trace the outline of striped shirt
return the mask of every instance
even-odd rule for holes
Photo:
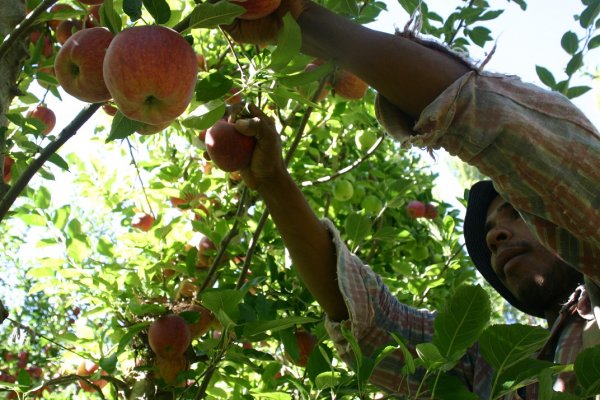
[[[523,82],[516,77],[472,71],[460,78],[426,108],[414,124],[382,97],[378,96],[376,107],[378,118],[387,131],[398,140],[406,144],[435,149],[444,148],[451,154],[474,166],[492,179],[498,192],[517,209],[542,243],[586,276],[587,292],[582,290],[586,304],[600,297],[600,188],[600,135],[590,122],[566,97]],[[431,341],[435,313],[415,309],[400,303],[383,284],[381,278],[375,274],[343,245],[334,227],[326,220],[337,248],[337,269],[340,289],[348,307],[350,319],[341,323],[327,321],[326,326],[342,358],[352,366],[352,353],[340,330],[340,323],[350,328],[367,355],[384,345],[394,343],[390,331],[407,339],[413,353],[415,344]],[[591,326],[597,332],[599,316],[578,312],[586,317],[571,318],[561,329],[555,352],[555,360],[562,363],[571,363],[584,346],[586,332]],[[469,389],[482,398],[488,398],[493,371],[481,356],[475,343],[453,371]],[[403,362],[402,352],[396,352],[382,362],[370,377],[373,383],[392,392],[414,393],[420,381],[418,374],[406,380],[400,372]],[[563,391],[569,390],[572,382],[568,375],[558,379],[554,389]],[[538,396],[531,394],[525,398],[533,399]]]

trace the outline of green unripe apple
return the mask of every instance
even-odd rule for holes
[[[335,182],[333,189],[333,194],[335,199],[339,201],[346,201],[352,198],[354,191],[353,186],[351,182],[347,180],[342,179]]]
[[[361,206],[365,211],[366,213],[371,214],[378,214],[380,211],[382,207],[382,203],[377,196],[373,195],[366,195],[361,202]]]
[[[378,138],[376,133],[370,130],[366,130],[364,131],[360,131],[355,137],[355,143],[357,147],[361,150],[368,150],[374,145]]]

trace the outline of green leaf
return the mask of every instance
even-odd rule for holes
[[[371,231],[371,221],[369,217],[354,213],[349,215],[346,219],[345,224],[345,230],[347,237],[351,241],[356,244],[360,243]]]
[[[572,99],[580,96],[586,93],[590,90],[591,90],[591,87],[587,86],[573,86],[575,87],[570,87],[567,91],[566,96],[570,99]]]
[[[471,286],[463,285],[456,290],[453,296],[449,299],[444,308],[440,310],[434,321],[434,328],[435,330],[432,342],[447,360],[454,359],[459,356],[470,346],[475,342],[489,321],[490,315],[490,301],[486,292],[479,286]]]
[[[270,392],[256,393],[252,390],[251,394],[254,398],[259,399],[280,400],[291,400],[292,396],[291,395],[284,392]],[[255,389],[253,390],[257,390],[259,389]]]
[[[201,105],[188,115],[189,116],[182,121],[184,127],[200,130],[208,129],[224,116],[225,112],[225,103],[221,100],[214,100]]]
[[[333,72],[334,67],[333,63],[329,62],[318,66],[318,67],[313,70],[290,75],[284,75],[278,78],[278,82],[285,86],[293,88],[305,85],[313,82],[318,81],[329,74]]]
[[[565,70],[568,76],[572,76],[583,64],[583,54],[584,53],[580,52],[576,54],[575,54],[567,64],[566,70]]]
[[[207,28],[215,28],[221,25],[231,24],[236,18],[246,12],[245,8],[241,6],[224,0],[214,3],[204,2],[196,6],[192,12],[190,18],[190,24],[188,29]]]
[[[24,386],[26,387],[31,386],[32,382],[30,376],[24,368],[20,369],[18,374],[17,377],[17,381],[20,386]]]
[[[233,82],[220,72],[214,72],[197,82],[195,90],[195,97],[197,101],[206,102],[217,99],[225,95],[233,86]]]
[[[594,37],[588,42],[587,48],[588,46],[588,50],[591,50],[595,48],[600,47],[600,35],[598,35]]]
[[[586,349],[579,354],[576,359],[574,365],[574,369],[579,383],[584,389],[586,396],[600,394],[600,346],[596,346],[591,348]]]
[[[164,24],[169,21],[171,15],[171,11],[169,6],[166,0],[142,0],[145,7],[155,20],[159,24]]]
[[[506,325],[505,324],[489,326],[481,335],[479,339],[480,350],[482,355],[496,370],[501,371],[532,355],[543,346],[548,336],[548,331],[541,327],[516,324]]]
[[[42,216],[38,214],[22,214],[20,213],[15,215],[19,218],[29,226],[45,226],[48,224],[47,223],[46,219]]]
[[[435,388],[435,398],[442,400],[476,400],[480,398],[465,386],[465,384],[456,377],[447,374],[443,374],[438,377]]]
[[[421,343],[416,345],[416,351],[418,356],[424,363],[424,365],[427,370],[435,370],[439,368],[446,363],[447,360],[442,356],[438,348],[432,343]]]
[[[41,185],[35,193],[34,200],[35,206],[43,210],[47,209],[50,206],[51,202],[51,194],[47,188]]]
[[[55,271],[53,268],[47,267],[40,267],[29,270],[26,276],[34,278],[53,277],[55,276]]]
[[[537,65],[536,66],[536,72],[541,82],[550,88],[554,88],[556,85],[556,81],[553,75],[547,68]]]
[[[504,10],[493,10],[485,12],[478,17],[478,21],[485,21],[494,19],[503,14]]]
[[[561,41],[561,45],[564,50],[569,54],[572,55],[577,51],[578,47],[578,39],[577,35],[573,32],[572,31],[568,31],[562,36]]]
[[[581,13],[579,21],[582,28],[586,29],[591,26],[596,18],[600,13],[600,0],[592,0],[584,11]]]
[[[244,328],[244,335],[248,336],[252,336],[269,331],[274,332],[292,327],[298,325],[320,321],[318,319],[306,317],[287,317],[281,319],[266,321],[255,321],[247,323]]]
[[[110,374],[113,374],[116,368],[117,360],[117,354],[115,353],[108,357],[100,359],[98,363],[101,369],[104,370]]]
[[[127,327],[126,332],[123,336],[119,341],[118,347],[116,353],[117,355],[122,353],[126,348],[134,337],[140,332],[146,328],[151,323],[147,322],[143,322]]]
[[[70,206],[66,205],[62,207],[56,210],[56,211],[53,218],[53,222],[56,228],[60,229],[58,230],[63,230],[66,225],[67,222],[71,212]]]
[[[490,29],[485,27],[479,26],[467,31],[467,34],[472,41],[477,45],[483,48],[486,42],[492,40],[491,33]]]
[[[132,22],[138,20],[142,15],[142,0],[123,0],[123,10],[130,18]]]
[[[239,314],[239,310],[238,306],[245,294],[244,291],[232,289],[210,289],[205,291],[200,295],[203,305],[210,310],[221,320],[220,316],[222,317],[227,316],[232,322],[237,322]]]
[[[69,171],[69,166],[67,162],[59,155],[57,153],[53,153],[49,158],[48,161],[54,164],[60,168],[66,171]]]
[[[290,13],[287,13],[283,18],[283,26],[278,35],[277,46],[273,52],[271,58],[270,68],[276,71],[280,70],[289,64],[292,59],[299,54],[302,41],[300,27]]]
[[[316,376],[315,380],[315,384],[318,390],[323,390],[328,389],[336,387],[342,383],[342,377],[340,373],[336,371],[328,371],[320,374]]]
[[[122,27],[122,23],[119,15],[115,12],[114,7],[113,0],[105,0],[103,4],[100,8],[99,12],[101,19],[101,23],[109,29],[115,35],[120,32]]]
[[[109,135],[106,140],[106,143],[113,141],[117,139],[125,139],[136,131],[142,124],[141,122],[132,120],[128,118],[122,113],[118,110],[116,114],[113,118],[111,129]]]
[[[159,315],[163,314],[166,310],[164,306],[157,304],[146,303],[142,304],[132,299],[130,301],[128,306],[132,313],[136,315],[142,315],[146,314],[155,315]]]
[[[522,387],[529,385],[539,380],[539,376],[542,372],[551,368],[554,368],[555,364],[549,361],[535,359],[533,358],[526,358],[516,363],[495,376],[497,382],[495,387],[494,394],[496,396],[507,394],[515,391]]]

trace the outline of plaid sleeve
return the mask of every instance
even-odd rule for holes
[[[335,227],[327,220],[322,221],[332,234],[337,253],[337,271],[339,286],[349,312],[349,319],[341,322],[335,322],[326,318],[325,326],[340,356],[348,365],[355,367],[355,358],[349,344],[342,334],[342,326],[348,329],[357,340],[363,355],[369,357],[377,350],[387,345],[394,345],[395,341],[390,333],[392,332],[404,339],[409,350],[416,357],[415,346],[420,343],[430,342],[433,334],[433,322],[436,314],[425,310],[419,310],[401,303],[391,294],[378,275],[351,253],[343,243]],[[418,371],[407,379],[402,373],[404,358],[402,352],[398,350],[387,357],[374,370],[370,379],[373,384],[388,391],[397,393],[414,394],[421,382],[423,371]],[[486,397],[491,377],[491,368],[482,360],[475,345],[454,370],[455,375],[476,393]]]
[[[458,80],[424,110],[411,133],[398,121],[404,117],[380,96],[377,102],[378,118],[391,134],[405,143],[436,149],[443,147],[451,154],[476,167],[494,181],[496,189],[517,208],[545,246],[552,249],[571,265],[589,277],[596,283],[600,283],[600,162],[600,135],[588,119],[564,96],[523,82],[516,77],[472,71]]]

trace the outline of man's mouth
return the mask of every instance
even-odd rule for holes
[[[521,256],[527,252],[527,249],[522,247],[508,247],[500,250],[496,255],[495,259],[496,270],[500,278],[505,279],[505,278],[511,267],[515,264],[517,257]]]

